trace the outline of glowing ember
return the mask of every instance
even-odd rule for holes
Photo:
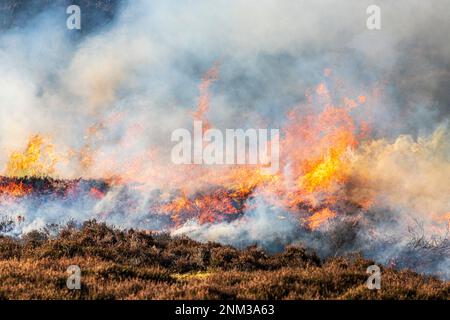
[[[7,183],[2,180],[0,180],[0,195],[5,195],[9,197],[21,197],[31,193],[32,192],[32,188],[31,187],[26,185],[22,182],[18,182],[18,183],[15,182]]]
[[[100,190],[94,187],[93,186],[90,190],[90,194],[93,195],[91,196],[99,200],[103,198],[105,196],[104,192],[103,192]]]

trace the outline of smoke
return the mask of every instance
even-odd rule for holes
[[[379,2],[382,12],[382,29],[378,32],[367,30],[365,9],[369,2],[348,0],[345,4],[336,4],[332,1],[235,1],[231,6],[227,0],[211,4],[206,1],[168,1],[132,1],[116,7],[115,20],[98,31],[74,39],[61,20],[62,5],[50,8],[23,21],[21,28],[7,29],[1,34],[2,118],[15,119],[11,125],[2,122],[2,164],[10,151],[26,144],[27,137],[37,132],[49,132],[62,147],[81,147],[86,128],[117,112],[123,113],[120,128],[110,128],[101,144],[116,146],[127,127],[135,123],[142,125],[145,133],[135,147],[141,149],[156,143],[167,143],[166,134],[174,128],[187,125],[185,109],[191,108],[196,104],[198,84],[202,74],[216,61],[222,61],[220,82],[215,89],[210,117],[220,126],[253,126],[260,117],[282,121],[284,112],[303,99],[306,89],[323,80],[323,69],[331,68],[334,76],[356,92],[364,91],[380,82],[387,83],[383,100],[373,106],[375,129],[381,135],[394,137],[401,133],[418,134],[420,130],[433,131],[438,123],[448,119],[448,97],[444,89],[449,80],[448,67],[450,51],[445,32],[449,24],[446,14],[446,0],[426,4],[420,1]],[[103,25],[104,18],[98,17],[97,25]],[[85,15],[94,11],[87,7]]]
[[[448,236],[450,229],[449,197],[450,191],[448,183],[450,177],[449,130],[441,126],[429,137],[421,137],[415,142],[411,136],[402,136],[390,143],[383,139],[371,141],[366,145],[362,146],[354,156],[351,182],[337,193],[346,193],[348,199],[356,203],[362,198],[369,197],[373,202],[368,210],[347,206],[333,208],[340,213],[335,219],[331,219],[312,232],[307,227],[298,217],[288,213],[288,209],[273,206],[266,193],[255,191],[255,197],[249,201],[249,209],[242,218],[228,222],[209,224],[200,224],[196,221],[190,221],[173,232],[174,235],[184,234],[200,241],[215,241],[244,247],[255,244],[265,247],[268,251],[277,251],[286,244],[299,243],[315,249],[320,256],[324,257],[355,252],[361,252],[366,256],[383,263],[412,268],[420,272],[436,274],[446,279],[450,278],[450,245]]]
[[[444,127],[440,127],[429,137],[419,137],[415,142],[411,136],[405,135],[399,137],[392,143],[388,143],[384,140],[371,141],[368,145],[362,147],[362,153],[355,162],[355,175],[368,182],[366,186],[375,192],[378,196],[391,205],[406,209],[412,214],[417,213],[421,216],[428,215],[435,215],[443,219],[443,214],[446,214],[450,203],[449,195],[450,189],[448,182],[450,178],[450,131]]]
[[[209,88],[210,108],[205,116],[216,128],[284,128],[290,111],[294,108],[301,114],[318,114],[327,104],[347,105],[364,95],[366,100],[350,112],[357,126],[367,122],[372,131],[355,151],[345,153],[351,164],[348,184],[334,192],[354,203],[371,202],[367,208],[333,207],[339,214],[312,233],[301,222],[306,216],[291,215],[290,208],[273,204],[266,190],[255,190],[241,218],[237,220],[203,224],[194,219],[175,229],[173,234],[185,234],[202,241],[212,240],[242,246],[255,243],[276,251],[286,243],[301,242],[314,248],[323,256],[361,251],[379,261],[388,262],[411,254],[406,248],[423,248],[425,240],[434,243],[431,235],[444,235],[450,209],[450,152],[448,126],[450,111],[450,97],[446,90],[450,82],[450,58],[448,1],[347,1],[339,3],[330,0],[312,1],[247,0],[219,1],[127,1],[109,6],[107,12],[96,14],[91,2],[81,0],[82,32],[66,30],[64,1],[26,8],[22,3],[14,14],[6,9],[14,0],[8,0],[0,12],[2,18],[0,44],[0,168],[5,168],[12,152],[23,149],[32,135],[40,134],[52,141],[59,158],[56,177],[118,179],[125,183],[111,189],[99,202],[86,195],[69,201],[50,199],[44,203],[30,199],[19,203],[1,203],[1,214],[14,219],[19,213],[27,218],[13,233],[17,235],[46,224],[94,218],[121,226],[163,230],[170,224],[167,217],[149,214],[156,200],[150,190],[166,192],[189,187],[189,191],[203,190],[213,182],[221,181],[228,169],[185,168],[170,164],[171,132],[178,128],[191,128],[193,111],[199,102],[199,86],[204,73],[216,64],[221,76]],[[448,251],[429,254],[431,264],[417,270],[449,277]],[[380,32],[366,29],[366,6],[375,3],[381,7],[382,26]],[[283,171],[288,191],[294,191],[295,179],[289,176],[294,163],[285,161]],[[428,238],[415,246],[409,242],[420,225]],[[307,158],[308,142],[295,141],[293,151]],[[321,82],[328,90],[328,100],[315,96],[314,91]],[[403,262],[408,267],[415,262]]]
[[[281,212],[276,208],[271,208],[264,197],[256,197],[256,199],[252,199],[249,204],[256,208],[246,212],[242,218],[229,222],[209,224],[199,224],[197,220],[189,221],[172,233],[174,235],[187,235],[199,241],[212,241],[229,244],[243,248],[256,244],[260,246],[264,247],[270,251],[278,251],[286,245],[295,241],[295,235],[298,231],[297,222],[293,216]]]

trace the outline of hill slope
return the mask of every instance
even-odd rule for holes
[[[269,255],[254,246],[243,250],[212,243],[202,244],[186,238],[172,238],[165,234],[150,234],[133,230],[121,231],[90,220],[79,229],[68,225],[52,238],[50,229],[40,232],[33,231],[20,239],[0,237],[0,298],[5,299],[450,299],[450,283],[427,277],[405,270],[400,271],[389,268],[382,268],[381,290],[369,290],[366,286],[366,268],[373,263],[358,256],[334,258],[322,261],[313,253],[299,247],[288,246],[281,254]],[[67,276],[66,270],[69,265],[79,265],[82,273],[81,290],[69,290],[66,286]]]

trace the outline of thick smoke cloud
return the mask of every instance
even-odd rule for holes
[[[440,122],[448,121],[449,103],[445,88],[449,81],[450,45],[445,41],[449,23],[446,11],[447,1],[422,2],[416,1],[378,2],[382,9],[382,29],[378,32],[367,30],[365,10],[369,2],[353,1],[337,4],[332,1],[235,1],[232,5],[227,1],[176,1],[134,1],[117,4],[115,20],[105,27],[75,40],[61,19],[62,6],[52,6],[22,21],[21,28],[4,29],[1,36],[1,55],[2,81],[1,92],[2,118],[14,121],[2,121],[2,164],[11,150],[23,145],[29,135],[38,132],[50,132],[61,146],[79,147],[83,142],[84,130],[115,112],[124,112],[124,121],[141,123],[146,133],[142,140],[143,147],[157,142],[166,143],[167,131],[186,124],[184,110],[196,105],[197,87],[202,74],[218,60],[222,63],[221,79],[214,89],[211,117],[220,125],[251,126],[261,115],[280,121],[284,111],[303,99],[305,90],[323,79],[323,69],[332,68],[334,75],[356,90],[362,91],[378,82],[386,83],[384,99],[375,108],[376,131],[382,136],[404,133],[432,132]],[[125,123],[120,129],[107,132],[105,144],[116,144],[126,127]],[[105,19],[100,17],[96,23],[103,25]]]

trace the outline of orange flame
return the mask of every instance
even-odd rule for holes
[[[41,136],[39,135],[35,135],[29,140],[27,148],[24,152],[13,152],[10,157],[6,167],[6,175],[10,177],[37,177],[50,176],[55,173],[55,167],[57,160],[57,158],[55,154],[53,145]]]
[[[308,226],[311,230],[315,230],[317,229],[327,221],[330,219],[334,218],[336,215],[336,213],[328,208],[325,208],[313,214],[313,215],[308,218],[307,217],[307,222]]]
[[[22,197],[31,193],[33,189],[29,186],[24,185],[22,182],[18,182],[20,183],[9,183],[5,184],[1,183],[0,186],[0,195],[5,195],[11,197]]]
[[[179,166],[171,166],[164,162],[158,161],[159,155],[157,148],[149,150],[120,165],[122,172],[116,174],[115,169],[119,165],[113,157],[104,160],[102,175],[110,178],[119,183],[135,182],[152,183],[162,189],[181,189],[180,195],[172,198],[157,208],[160,212],[171,215],[174,222],[179,224],[190,218],[198,218],[200,222],[210,222],[222,219],[229,215],[242,214],[247,198],[257,189],[277,196],[269,200],[289,211],[294,211],[299,205],[307,203],[314,214],[306,220],[311,229],[317,228],[325,221],[335,216],[335,212],[325,206],[332,206],[338,198],[335,193],[346,183],[351,175],[352,165],[352,153],[359,144],[358,140],[367,136],[370,128],[366,123],[357,129],[350,113],[361,104],[366,103],[367,97],[359,94],[355,99],[343,98],[340,106],[333,105],[333,99],[325,83],[321,83],[307,95],[308,105],[292,109],[288,114],[287,126],[281,129],[280,143],[281,149],[280,167],[290,172],[271,174],[266,173],[261,166],[197,166],[193,165]],[[56,161],[52,145],[41,136],[37,135],[32,137],[25,151],[12,153],[6,171],[8,176],[22,177],[27,176],[48,176],[54,174]],[[200,86],[200,97],[196,111],[191,114],[194,119],[203,121],[206,126],[210,126],[205,116],[210,109],[209,90],[213,82],[218,79],[218,64],[205,73]],[[93,155],[99,153],[89,141],[79,152],[79,161],[83,170],[88,170],[94,161]],[[103,126],[112,125],[121,117],[116,115],[104,124],[91,127],[87,133],[87,139],[97,140],[101,138]],[[8,187],[3,193],[18,195],[24,194],[23,186]],[[371,199],[360,197],[352,197],[363,208],[371,207]],[[94,188],[89,191],[94,198],[101,199],[105,194]],[[143,129],[136,126],[129,129],[128,134],[132,136],[140,133]],[[212,185],[215,191],[206,194],[199,192],[206,189],[211,190]]]

